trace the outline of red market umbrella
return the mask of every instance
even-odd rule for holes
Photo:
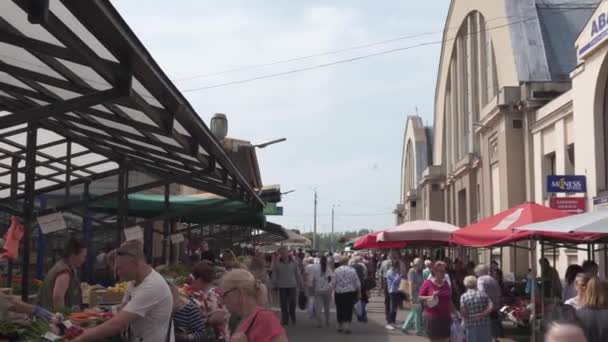
[[[484,247],[509,243],[527,239],[536,236],[541,238],[583,243],[589,242],[601,236],[599,234],[579,233],[541,232],[517,230],[514,229],[529,224],[569,216],[572,214],[560,210],[554,209],[530,202],[527,202],[509,209],[497,214],[460,229],[452,234],[452,243],[465,246],[478,247]]]
[[[376,232],[368,234],[361,237],[356,240],[353,247],[356,249],[393,249],[404,248],[407,244],[404,242],[381,242],[377,241],[377,235],[381,232]]]

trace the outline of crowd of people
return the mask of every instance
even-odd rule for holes
[[[297,324],[296,308],[306,310],[319,329],[333,326],[339,333],[352,334],[353,316],[360,322],[367,322],[367,305],[374,289],[384,298],[386,329],[427,337],[431,341],[448,341],[459,333],[466,342],[496,341],[503,336],[500,310],[509,292],[497,261],[487,265],[446,258],[429,258],[395,250],[383,255],[373,252],[307,253],[282,247],[275,253],[253,254],[242,263],[231,250],[225,250],[216,256],[204,242],[195,260],[190,258],[191,272],[185,284],[178,285],[166,279],[147,262],[141,241],[127,241],[116,249],[104,251],[104,262],[112,269],[111,276],[130,283],[128,289],[113,318],[95,327],[87,329],[75,341],[95,341],[121,334],[127,341],[184,341],[277,342],[288,341],[284,327]],[[525,293],[530,294],[532,286],[537,286],[547,305],[543,321],[546,342],[558,342],[569,335],[568,342],[583,341],[594,342],[608,340],[608,283],[598,277],[598,265],[592,261],[568,267],[563,281],[545,257],[539,260],[541,278],[539,283],[531,275],[526,279]],[[30,305],[0,294],[0,314],[9,310],[50,319],[57,310],[64,308],[77,309],[83,307],[78,270],[86,259],[86,247],[76,240],[69,240],[62,257],[47,274],[40,289],[37,305]],[[408,316],[397,317],[405,306]],[[336,312],[333,318],[329,311],[333,304]],[[280,314],[273,312],[272,307],[280,307]]]

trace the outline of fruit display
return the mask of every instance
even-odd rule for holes
[[[128,282],[122,282],[118,283],[114,286],[108,287],[107,290],[111,292],[124,293],[127,291],[128,287]]]

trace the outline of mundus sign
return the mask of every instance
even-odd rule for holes
[[[586,193],[586,176],[563,176],[551,175],[547,177],[547,193]]]

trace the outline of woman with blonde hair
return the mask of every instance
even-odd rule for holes
[[[266,264],[266,260],[261,256],[258,255],[251,260],[249,267],[250,272],[252,273],[257,280],[264,284],[267,289],[270,288],[270,278],[268,272],[268,268]],[[272,305],[271,295],[268,293],[267,303],[269,306]]]
[[[251,272],[241,269],[235,269],[226,273],[222,278],[220,282],[220,287],[223,293],[222,297],[226,306],[231,313],[243,318],[241,322],[232,336],[229,342],[288,342],[287,336],[279,321],[274,313],[260,306],[266,304],[267,296],[267,289],[261,282],[257,280]]]
[[[578,273],[574,279],[575,291],[576,295],[570,299],[566,300],[564,304],[572,306],[574,309],[578,309],[582,308],[582,299],[584,295],[587,284],[591,278],[591,275],[587,273]]]
[[[222,251],[221,258],[223,262],[224,266],[224,268],[228,271],[232,270],[233,269],[244,269],[246,268],[237,258],[233,251],[229,249],[226,249]]]
[[[585,289],[580,303],[582,307],[575,312],[577,316],[583,325],[589,342],[593,342],[608,341],[608,282],[600,280],[599,278],[594,276],[589,281]]]

